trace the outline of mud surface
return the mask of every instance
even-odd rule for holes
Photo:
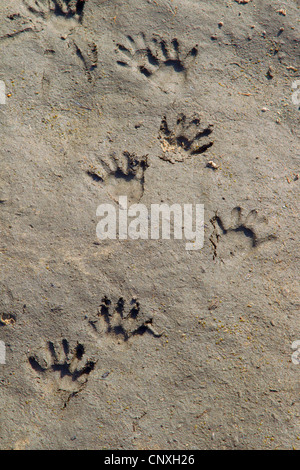
[[[0,79],[6,84],[6,104],[0,104],[1,161],[0,176],[0,340],[6,344],[6,364],[0,364],[0,449],[299,449],[299,364],[292,362],[292,342],[300,340],[299,317],[299,108],[292,100],[292,84],[299,79],[299,2],[292,0],[281,1],[111,0],[12,0],[0,4]],[[112,204],[118,210],[118,196],[127,196],[129,204],[205,204],[205,238],[202,250],[185,250],[185,240],[98,240],[96,233],[98,204]]]

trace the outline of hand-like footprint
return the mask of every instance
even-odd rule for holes
[[[79,21],[82,21],[83,12],[86,0],[23,0],[23,2],[30,12],[45,19],[47,19],[52,13],[56,16],[61,16],[65,18],[75,18]]]
[[[187,78],[187,73],[198,54],[198,50],[197,45],[186,53],[182,52],[179,42],[176,38],[172,39],[170,43],[163,39],[152,38],[149,42],[142,32],[136,39],[129,35],[126,39],[126,45],[122,44],[117,44],[117,51],[118,57],[117,64],[123,67],[130,67],[143,76],[149,79],[153,79],[155,83],[165,91],[174,91],[174,85],[182,84]]]
[[[91,321],[90,323],[99,334],[99,328],[101,331],[101,326],[98,321],[102,319],[105,325],[104,330],[106,334],[112,337],[123,339],[125,342],[132,337],[136,335],[142,335],[147,332],[156,337],[160,337],[163,333],[157,333],[152,325],[153,319],[152,315],[146,315],[142,313],[139,302],[136,298],[132,298],[127,304],[123,297],[119,298],[114,306],[113,303],[106,295],[99,306],[98,314],[99,320]]]
[[[189,118],[184,114],[182,113],[177,116],[176,121],[170,125],[168,121],[172,121],[164,116],[161,123],[159,135],[163,154],[160,158],[175,163],[175,161],[183,161],[188,156],[199,154],[204,152],[213,145],[213,141],[211,139],[211,134],[213,131],[213,125],[210,124],[202,126],[201,122],[201,118],[199,115],[195,115]]]
[[[85,346],[79,343],[71,350],[68,340],[63,339],[60,345],[49,341],[46,347],[29,356],[28,359],[30,365],[35,372],[43,381],[48,391],[61,392],[65,395],[64,405],[65,407],[71,397],[75,395],[82,390],[88,379],[88,375],[94,370],[96,361],[85,359]]]
[[[106,158],[101,158],[98,163],[91,165],[87,172],[93,179],[102,183],[103,183],[108,193],[115,202],[118,202],[119,196],[127,196],[129,203],[138,202],[142,197],[144,190],[144,176],[145,172],[148,167],[148,162],[147,155],[139,157],[135,154],[125,151],[119,156],[114,154]]]
[[[252,210],[245,215],[244,210],[238,206],[233,209],[228,219],[224,216],[220,217],[217,213],[210,221],[214,229],[210,239],[213,249],[213,259],[217,258],[224,263],[245,255],[265,242],[273,240],[277,238],[272,232],[268,224],[268,220],[264,216],[259,216],[257,210]]]

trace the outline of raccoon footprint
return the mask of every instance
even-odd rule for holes
[[[86,0],[23,0],[23,2],[29,11],[36,15],[46,19],[53,14],[56,16],[61,16],[65,18],[74,18],[80,21],[82,20],[84,8]]]
[[[166,92],[172,86],[172,82],[176,84],[180,83],[186,79],[188,71],[198,54],[198,50],[197,45],[186,53],[182,52],[177,38],[172,39],[170,43],[162,39],[153,38],[148,42],[142,32],[135,41],[129,34],[127,37],[127,44],[117,44],[117,51],[118,57],[117,64],[123,67],[130,67],[142,75],[147,78],[153,78],[160,87],[166,88]]]
[[[253,210],[245,215],[242,207],[236,207],[232,210],[228,221],[217,214],[210,221],[214,229],[210,239],[213,249],[213,259],[219,258],[221,262],[229,261],[240,256],[244,256],[263,243],[277,238],[274,234],[270,233],[270,229],[268,225],[268,221],[265,217],[259,216],[257,211]]]
[[[160,128],[159,137],[163,154],[161,158],[172,163],[176,161],[183,161],[186,156],[196,155],[204,152],[214,144],[210,136],[213,131],[213,124],[201,125],[201,119],[199,115],[195,115],[188,119],[185,114],[181,113],[177,117],[175,122],[170,125],[167,120],[166,116],[163,117]]]
[[[88,379],[88,375],[94,370],[96,363],[95,361],[85,359],[85,346],[79,343],[72,350],[68,341],[64,338],[60,344],[55,344],[52,342],[48,342],[46,347],[34,354],[28,357],[29,364],[38,375],[38,377],[43,379],[47,390],[51,389],[54,393],[61,392],[64,396],[64,406],[66,406],[69,400],[75,395],[82,390]]]
[[[124,151],[119,158],[115,153],[108,158],[100,160],[99,164],[94,165],[90,165],[88,173],[93,179],[104,184],[108,193],[113,200],[118,202],[119,196],[127,196],[130,203],[131,202],[138,202],[141,198],[144,192],[145,172],[149,165],[147,155],[139,157],[135,154]]]
[[[85,43],[81,44],[77,38],[76,43],[74,39],[71,43],[74,51],[84,67],[87,78],[89,82],[93,82],[93,71],[97,68],[98,64],[98,49],[96,43],[92,41]]]
[[[136,335],[142,335],[147,332],[156,337],[160,337],[162,334],[156,332],[152,326],[153,319],[151,316],[143,314],[141,311],[140,304],[136,298],[132,298],[127,305],[123,297],[119,298],[114,306],[112,302],[106,295],[102,300],[98,310],[98,317],[104,320],[105,324],[105,332],[109,335],[122,339],[126,342],[130,338]],[[98,321],[90,321],[90,323],[98,332]]]

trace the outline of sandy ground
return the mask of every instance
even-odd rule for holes
[[[300,427],[299,419],[300,363],[292,359],[292,343],[300,340],[299,312],[299,101],[291,86],[299,77],[299,1],[173,0],[12,0],[0,3],[0,80],[6,84],[6,104],[0,104],[1,161],[0,176],[0,339],[6,346],[6,364],[0,364],[0,449],[300,449]],[[185,240],[98,240],[96,207],[105,203],[118,208],[118,196],[127,196],[130,204],[205,204],[205,236],[202,250],[186,251]]]

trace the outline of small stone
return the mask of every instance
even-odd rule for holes
[[[287,12],[285,9],[278,9],[280,10],[276,10],[276,12],[283,16],[286,16]]]
[[[209,161],[206,166],[215,170],[219,168],[219,167],[215,162],[211,161]]]
[[[269,66],[266,76],[271,79],[274,77],[274,71],[272,66]]]

